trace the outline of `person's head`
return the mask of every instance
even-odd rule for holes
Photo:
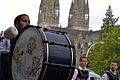
[[[19,32],[26,26],[30,25],[30,20],[28,15],[26,14],[20,14],[22,15],[18,15],[14,20],[14,25],[18,30]]]
[[[80,57],[79,62],[80,62],[80,66],[83,68],[85,68],[86,67],[88,62],[86,57]]]
[[[110,64],[110,68],[112,71],[116,71],[118,67],[118,62],[116,61],[111,61]]]

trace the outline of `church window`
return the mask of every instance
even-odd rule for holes
[[[70,19],[71,19],[73,15],[71,13],[70,15]]]
[[[59,11],[59,10],[56,10],[56,14],[58,17]]]
[[[88,16],[90,15],[86,14],[85,15],[85,20],[88,20]]]
[[[41,14],[41,10],[40,9],[39,14]]]

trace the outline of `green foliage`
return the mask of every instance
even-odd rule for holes
[[[97,44],[94,46],[94,50],[90,51],[89,55],[88,56],[88,66],[90,66],[90,69],[94,71],[100,75],[102,76],[106,71],[110,69],[110,61],[116,61],[120,62],[120,29],[117,27],[115,27],[115,24],[118,20],[118,18],[113,18],[114,15],[112,14],[112,10],[110,5],[109,8],[106,13],[105,15],[107,16],[103,19],[103,26],[101,28],[101,32],[99,38],[96,42],[105,42],[102,44]],[[120,67],[120,64],[119,65]]]
[[[111,31],[109,29],[114,26],[116,25],[114,24],[118,21],[119,17],[117,18],[112,18],[115,16],[112,14],[112,10],[110,5],[105,15],[106,16],[103,20],[103,27],[102,25],[101,30],[105,30],[107,32]]]
[[[91,69],[102,76],[106,71],[110,69],[110,65],[109,62],[113,60],[115,60],[119,62],[120,62],[120,38],[119,40],[120,36],[120,29],[119,29],[116,27],[112,27],[110,31],[109,32],[105,32],[99,35],[101,36],[97,42],[101,42],[102,41],[105,43],[101,44],[97,44],[94,46],[94,50],[89,53],[88,58],[89,63],[88,66],[90,66],[90,70]],[[120,64],[119,65],[120,67]]]

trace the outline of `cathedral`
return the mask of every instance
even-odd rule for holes
[[[72,37],[73,35],[75,40],[74,44],[75,42],[76,52],[77,53],[76,56],[78,60],[79,58],[82,54],[85,54],[88,49],[95,41],[96,40],[98,39],[99,33],[101,31],[91,31],[87,30],[89,29],[89,4],[88,0],[72,0],[71,6],[69,12],[68,20],[68,24],[67,28],[62,28],[58,27],[59,25],[60,8],[59,0],[41,0],[41,3],[39,8],[38,21],[38,26],[40,26],[50,29],[60,31],[64,31],[72,35]]]
[[[73,2],[72,0],[71,7],[69,13],[68,24],[68,28],[71,29],[79,30],[88,31],[89,21],[89,11],[88,0],[74,0]],[[57,27],[59,26],[59,19],[60,9],[59,0],[42,0],[40,5],[38,17],[38,26],[44,26],[45,28],[49,28],[50,26]]]

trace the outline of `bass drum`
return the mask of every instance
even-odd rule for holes
[[[71,80],[72,77],[74,72],[76,60],[75,52],[75,48],[73,42],[70,38],[67,33],[59,31],[55,31],[46,29],[44,28],[32,26],[29,26],[29,27],[23,30],[21,34],[18,35],[14,48],[11,61],[11,75],[13,80]]]

